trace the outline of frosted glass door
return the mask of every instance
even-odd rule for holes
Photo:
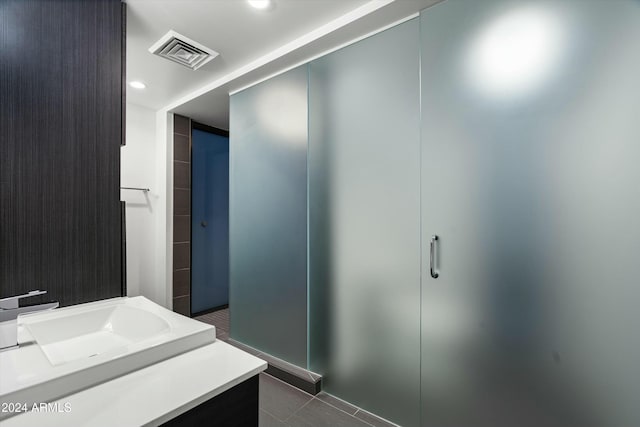
[[[330,393],[407,427],[419,426],[420,299],[420,201],[419,72],[418,21],[415,19],[312,62],[309,67],[309,286],[310,369],[323,374],[323,388]]]
[[[446,1],[421,13],[422,145],[422,427],[640,426],[640,342],[637,331],[640,324],[640,167],[640,1],[577,1],[555,2],[537,1]],[[430,244],[434,234],[434,276],[430,272]]]

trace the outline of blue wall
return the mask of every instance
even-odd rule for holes
[[[229,272],[229,138],[194,129],[192,135],[192,249],[191,312],[195,313],[223,305],[228,304]]]

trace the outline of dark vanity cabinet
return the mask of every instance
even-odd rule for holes
[[[63,306],[123,295],[122,275],[122,220],[120,198],[120,150],[124,133],[124,6],[119,0],[0,0],[0,297],[24,293],[34,289],[48,290],[47,299],[59,300]]]

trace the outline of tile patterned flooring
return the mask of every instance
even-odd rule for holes
[[[221,340],[227,342],[229,335],[229,308],[220,310],[195,317],[195,319],[214,326],[216,327],[216,337]]]
[[[260,376],[260,427],[392,427],[393,425],[348,403],[322,392],[315,396],[306,393],[270,375],[263,373]],[[226,342],[229,336],[229,319],[228,308],[196,317],[196,319],[215,326],[217,337]]]

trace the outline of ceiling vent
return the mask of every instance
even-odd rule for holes
[[[172,30],[166,34],[152,46],[149,48],[149,52],[177,63],[194,70],[200,68],[218,55],[218,53]]]

